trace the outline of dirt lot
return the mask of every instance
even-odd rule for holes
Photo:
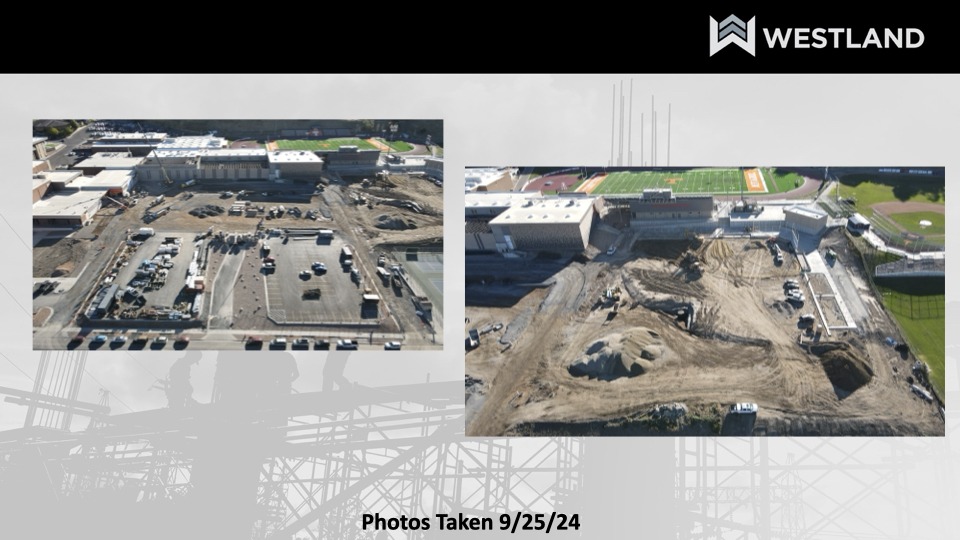
[[[798,321],[799,314],[815,311],[811,299],[802,306],[785,301],[783,286],[785,278],[800,279],[800,266],[791,255],[778,267],[763,242],[743,239],[720,239],[703,241],[638,241],[610,262],[571,263],[555,274],[552,287],[536,289],[508,307],[472,307],[469,298],[482,296],[486,284],[467,279],[467,330],[502,321],[503,329],[482,337],[480,347],[466,354],[468,435],[496,436],[506,434],[562,435],[599,434],[607,435],[750,434],[783,435],[943,435],[944,425],[935,407],[910,394],[908,380],[911,362],[883,344],[883,336],[897,335],[887,315],[878,312],[858,323],[860,331],[835,333],[828,348]],[[734,402],[756,402],[761,410],[746,421],[724,411]],[[618,312],[611,301],[601,302],[600,295],[608,286],[621,288]],[[619,376],[575,376],[585,367],[610,370]],[[678,313],[692,307],[695,317],[690,329]],[[702,274],[692,269],[692,259],[702,264]],[[688,249],[695,258],[683,260]]]
[[[373,177],[343,177],[345,184],[340,190],[329,190],[324,194],[325,198],[340,197],[347,206],[348,215],[356,219],[372,246],[442,244],[443,206],[443,189],[424,177],[417,177],[397,174],[384,179]],[[365,196],[369,204],[350,204],[354,195]],[[415,202],[421,211],[399,206],[407,202]],[[363,182],[365,178],[371,182],[367,185]]]

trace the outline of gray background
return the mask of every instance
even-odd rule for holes
[[[368,387],[462,380],[463,368],[458,321],[462,315],[462,194],[456,183],[465,165],[605,164],[610,156],[611,88],[625,76],[405,76],[0,76],[0,158],[9,177],[0,208],[6,263],[0,266],[0,298],[4,298],[0,342],[0,385],[29,390],[39,354],[30,350],[30,203],[25,186],[30,119],[75,117],[316,118],[444,118],[448,187],[445,192],[446,262],[446,352],[399,352],[384,360],[371,353],[339,358],[345,380]],[[513,450],[507,465],[466,464],[480,486],[519,476],[515,468],[543,469],[547,479],[510,482],[512,498],[497,504],[463,501],[462,509],[561,510],[580,513],[582,538],[629,534],[649,538],[954,538],[958,522],[957,413],[960,390],[956,353],[960,336],[947,332],[947,437],[918,439],[594,439],[464,440],[459,413],[425,432],[427,448],[448,450],[454,445],[490,455],[490,447],[503,444]],[[951,176],[959,164],[960,76],[658,76],[634,75],[636,119],[654,93],[663,119],[668,101],[673,105],[671,165],[943,165]],[[164,407],[163,392],[147,389],[163,376],[179,353],[89,352],[80,399],[97,402],[99,388],[110,389],[115,414]],[[293,387],[303,393],[323,390],[329,358],[318,353],[293,353],[301,372]],[[232,360],[209,352],[192,372],[196,398],[207,401],[216,363]],[[0,431],[22,426],[23,408],[0,402]],[[947,280],[948,329],[957,328],[957,287]],[[230,498],[223,494],[221,515],[230,516]],[[665,131],[660,132],[661,163],[665,163]],[[425,504],[417,514],[429,514],[441,503]],[[394,496],[389,491],[378,502],[386,509]],[[573,454],[560,465],[557,448]],[[957,235],[949,235],[948,250],[956,249]],[[541,451],[552,458],[526,460]],[[459,397],[454,384],[448,395],[453,402]],[[77,531],[78,537],[95,537],[93,531]],[[639,151],[635,120],[635,164]],[[38,508],[35,519],[50,519]],[[946,216],[951,232],[955,217]],[[230,537],[212,532],[207,538]]]

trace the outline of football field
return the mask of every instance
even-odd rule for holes
[[[592,195],[641,193],[644,189],[670,188],[676,193],[708,193],[719,194],[728,193],[732,194],[739,193],[742,188],[745,193],[766,193],[766,188],[762,191],[746,183],[743,171],[736,168],[705,168],[679,171],[622,171],[609,173],[592,191]]]

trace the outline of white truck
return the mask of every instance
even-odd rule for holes
[[[139,229],[138,235],[141,236],[149,237],[154,235],[156,231],[152,228],[146,227],[144,227]]]

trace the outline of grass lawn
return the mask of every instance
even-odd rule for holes
[[[789,191],[795,189],[804,183],[802,176],[794,172],[782,172],[778,169],[774,168],[764,168],[762,171],[769,193],[780,193]]]
[[[872,205],[880,202],[901,201],[944,203],[944,189],[945,183],[943,179],[923,178],[905,175],[879,175],[873,176],[860,174],[841,176],[839,189],[841,198],[855,198],[858,211],[864,212]]]
[[[900,278],[895,280],[877,279],[877,285],[883,295],[884,303],[900,326],[915,355],[929,365],[931,381],[941,397],[945,398],[945,296],[943,292],[943,280],[910,278]],[[919,287],[928,287],[932,284],[940,285],[937,290],[915,290]],[[940,292],[938,294],[911,294],[912,292],[920,293]],[[913,284],[896,283],[912,281]]]
[[[945,398],[945,278],[874,278],[874,284],[882,296],[884,306],[897,322],[914,354],[929,366],[931,381],[941,398]],[[877,251],[869,247],[863,239],[854,239],[855,246],[864,254],[864,262],[867,267],[872,269],[875,265],[900,260],[896,255]]]
[[[400,152],[405,152],[413,150],[414,146],[404,141],[397,140],[391,141],[386,140],[382,138],[378,140],[390,147],[393,151]]]
[[[945,215],[933,212],[909,212],[889,215],[887,216],[908,231],[927,236],[945,235]],[[922,220],[930,221],[932,225],[922,229],[918,223]]]
[[[328,150],[335,150],[342,146],[356,146],[361,149],[376,149],[376,147],[363,139],[355,138],[330,138],[332,139],[312,140],[277,140],[275,142],[280,150],[301,150],[305,151]]]

